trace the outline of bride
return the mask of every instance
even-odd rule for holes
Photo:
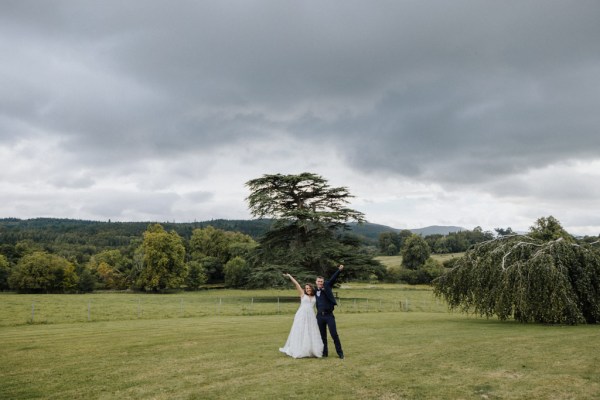
[[[294,358],[313,357],[322,357],[324,345],[318,329],[314,308],[316,301],[314,288],[309,284],[305,284],[304,290],[297,281],[289,274],[284,274],[284,276],[289,278],[294,284],[301,298],[300,306],[297,311],[287,340],[284,347],[278,350]]]

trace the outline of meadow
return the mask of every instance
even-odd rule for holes
[[[279,314],[293,314],[298,306],[298,299],[295,290],[238,290],[220,289],[166,294],[149,294],[129,292],[101,292],[77,295],[69,294],[20,294],[10,293],[0,294],[1,309],[0,314],[0,327],[7,326],[31,324],[48,324],[153,319],[188,318],[214,316],[249,316]],[[346,283],[334,291],[339,298],[338,313],[388,312],[411,311],[445,312],[447,307],[444,302],[433,297],[431,290],[428,286],[416,286],[388,284]]]
[[[448,312],[444,303],[433,297],[430,288],[387,284],[350,283],[337,290],[341,305],[335,312],[346,358],[292,359],[277,351],[285,343],[297,305],[293,290],[234,291],[220,290],[153,295],[126,293],[97,293],[86,295],[32,295],[0,294],[0,399],[292,399],[313,397],[319,392],[329,399],[596,399],[600,397],[600,328],[596,326],[559,326],[527,325]]]
[[[387,267],[402,267],[402,255],[397,255],[395,256],[378,256],[374,258],[379,261]],[[432,254],[431,257],[441,263],[454,258],[458,258],[462,257],[465,253],[449,253],[445,254]]]

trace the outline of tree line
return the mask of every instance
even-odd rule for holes
[[[435,254],[460,253],[464,252],[475,244],[487,241],[493,239],[497,235],[489,231],[483,231],[482,227],[477,227],[472,230],[463,230],[456,232],[451,232],[447,235],[437,234],[426,235],[423,238],[431,252]],[[398,232],[391,231],[379,233],[378,248],[381,254],[391,256],[400,254],[406,239],[411,237],[414,234],[409,230],[402,230]],[[513,232],[509,227],[508,230],[497,227],[496,232]]]
[[[284,241],[279,234],[273,233],[258,241],[243,233],[215,228],[211,225],[193,230],[188,241],[174,230],[167,231],[161,223],[149,224],[139,238],[131,238],[128,245],[120,248],[107,248],[91,255],[82,263],[74,256],[69,257],[56,251],[50,246],[28,240],[18,242],[13,246],[4,245],[2,249],[9,249],[8,254],[0,254],[0,290],[12,289],[23,292],[44,293],[83,292],[98,290],[123,290],[160,291],[168,289],[179,289],[196,290],[208,284],[231,287],[259,287],[282,284],[278,272],[290,270],[307,280],[311,280],[311,276],[328,273],[328,263],[320,264],[328,255],[351,265],[346,276],[354,279],[414,283],[427,283],[442,273],[443,269],[441,264],[431,259],[429,246],[423,238],[413,234],[404,241],[403,251],[404,269],[387,269],[372,258],[377,255],[372,248],[351,235],[340,235],[331,238],[331,243],[327,243],[322,236],[317,235],[307,241],[305,250],[295,248],[293,252],[272,250],[273,240]],[[315,260],[300,260],[318,254]]]
[[[372,241],[353,233],[349,227],[349,222],[362,224],[366,221],[363,214],[346,206],[351,195],[346,187],[330,187],[325,179],[315,174],[304,173],[299,175],[267,175],[247,182],[250,194],[246,200],[255,219],[251,221],[220,220],[189,223],[132,223],[85,221],[62,219],[39,219],[29,220],[5,219],[0,221],[0,289],[46,293],[103,290],[125,290],[162,291],[172,289],[195,290],[207,284],[231,287],[260,287],[286,285],[281,273],[288,272],[303,280],[312,281],[316,275],[329,275],[340,262],[347,265],[345,279],[403,281],[411,283],[428,282],[441,273],[441,265],[430,259],[429,245],[414,235],[412,240],[405,240],[407,249],[403,254],[407,271],[402,276],[395,270],[388,270],[373,257],[380,254]]]
[[[226,276],[225,272],[249,252],[257,244],[250,236],[237,232],[225,231],[209,226],[205,228],[196,228],[192,233],[189,241],[184,240],[175,230],[168,231],[160,224],[150,224],[139,240],[132,240],[129,246],[119,249],[106,249],[90,256],[86,262],[78,263],[75,258],[67,258],[31,241],[17,243],[13,254],[18,256],[16,263],[11,263],[6,255],[0,253],[0,284],[2,289],[10,288],[22,292],[47,293],[82,292],[100,289],[113,290],[130,289],[148,291],[158,291],[176,288],[198,289],[203,284],[213,282],[223,282]]]

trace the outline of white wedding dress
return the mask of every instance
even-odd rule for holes
[[[295,315],[293,323],[287,340],[284,347],[278,350],[294,358],[315,357],[322,358],[323,350],[323,343],[319,331],[314,310],[314,306],[316,302],[316,297],[311,297],[305,294],[301,298],[301,304]]]

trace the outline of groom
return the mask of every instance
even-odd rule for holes
[[[335,345],[336,351],[340,359],[345,359],[337,331],[335,318],[333,313],[335,305],[337,305],[332,289],[340,273],[345,266],[339,265],[338,269],[331,277],[328,281],[324,281],[324,278],[320,276],[316,278],[316,282],[317,290],[316,295],[317,321],[320,333],[324,346],[323,353],[323,357],[328,357],[327,331],[327,326]]]

